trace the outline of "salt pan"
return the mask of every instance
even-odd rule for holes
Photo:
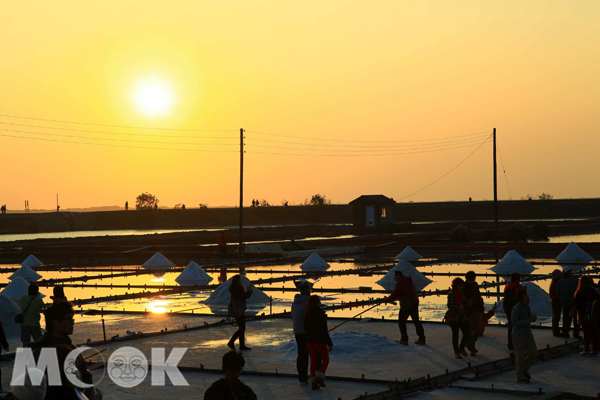
[[[411,276],[416,286],[419,291],[423,289],[431,283],[434,282],[426,277],[420,272],[411,264],[405,260],[400,260],[397,265],[392,268],[383,278],[376,282],[385,289],[389,291],[393,291],[395,287],[396,283],[394,279],[394,271],[400,270],[404,276]]]
[[[422,257],[420,254],[415,251],[409,246],[407,246],[404,250],[395,257],[395,259],[401,260],[403,259],[407,261],[417,261],[421,259]]]
[[[299,267],[304,271],[324,271],[330,268],[330,265],[321,258],[317,253],[314,253],[306,259]]]
[[[10,284],[9,284],[0,292],[0,296],[4,294],[16,302],[18,302],[18,298],[23,294],[29,293],[28,292],[29,283],[21,277],[17,277],[12,280]],[[41,292],[39,295],[41,298],[46,297]]]
[[[44,264],[38,259],[33,255],[29,255],[21,264],[21,266],[26,266],[31,268],[36,267],[43,266]]]
[[[594,260],[592,256],[591,256],[580,248],[575,242],[571,242],[556,258],[555,260],[565,269],[571,269],[575,271],[581,270],[587,266],[590,262]]]
[[[191,261],[184,270],[175,280],[179,284],[184,286],[205,285],[209,284],[214,278],[210,277],[195,261]]]
[[[231,284],[232,278],[231,278],[219,286],[216,290],[212,292],[208,299],[204,301],[205,304],[218,305],[228,305],[231,299],[231,295],[228,290]],[[270,297],[256,287],[253,287],[252,295],[250,297],[247,301],[249,303],[254,302],[269,301]],[[250,284],[249,279],[242,275],[241,278],[241,283],[247,291]]]
[[[16,302],[6,295],[0,294],[0,320],[3,326],[5,332],[16,331],[20,331],[20,325],[14,322],[14,316],[21,312],[20,308]]]
[[[24,279],[29,282],[34,282],[38,280],[43,277],[41,275],[37,273],[29,267],[25,266],[23,266],[19,269],[7,279],[12,280],[17,277],[20,277]]]
[[[524,275],[529,274],[537,268],[533,267],[533,266],[514,250],[510,250],[502,259],[499,263],[490,269],[497,274],[506,275],[514,273],[518,273]]]

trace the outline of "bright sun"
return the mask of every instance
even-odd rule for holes
[[[136,109],[140,112],[146,115],[156,117],[168,114],[171,110],[174,104],[174,97],[172,87],[167,83],[159,79],[153,78],[155,79],[149,79],[138,82],[133,91],[133,99]]]

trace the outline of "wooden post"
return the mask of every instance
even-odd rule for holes
[[[495,219],[494,217],[495,225],[495,229],[498,229],[499,226],[498,221],[498,209],[497,186],[497,173],[496,150],[496,128],[494,128],[493,133],[493,172],[494,194],[494,201]]]
[[[243,253],[243,176],[244,154],[244,129],[240,129],[240,193],[239,216],[239,251],[240,257]]]

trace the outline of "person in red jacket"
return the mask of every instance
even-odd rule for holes
[[[224,232],[223,232],[218,236],[217,241],[217,243],[219,247],[220,253],[220,257],[223,258],[226,256],[227,242],[228,244],[229,239],[228,235]]]
[[[419,301],[417,289],[412,277],[405,277],[400,270],[394,271],[394,279],[396,283],[395,289],[389,297],[384,300],[385,304],[391,302],[398,298],[400,302],[400,308],[398,322],[401,335],[400,344],[408,345],[408,336],[406,324],[408,317],[410,316],[415,326],[418,338],[415,344],[425,345],[426,343],[424,330],[422,324],[419,319],[418,309]]]
[[[560,326],[561,314],[562,308],[562,304],[557,294],[556,290],[558,283],[562,277],[563,272],[559,269],[555,269],[552,273],[552,279],[549,290],[549,295],[551,300],[552,308],[552,329],[554,337],[562,337]]]
[[[511,276],[511,282],[507,283],[504,290],[503,308],[507,317],[508,323],[508,342],[507,346],[510,350],[514,350],[512,338],[512,327],[513,329],[511,314],[512,316],[512,310],[516,304],[517,295],[519,291],[526,290],[526,288],[520,284],[520,274],[514,272]]]

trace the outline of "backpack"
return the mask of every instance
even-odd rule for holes
[[[503,301],[503,308],[506,315],[510,314],[516,303],[516,288],[506,289]]]

